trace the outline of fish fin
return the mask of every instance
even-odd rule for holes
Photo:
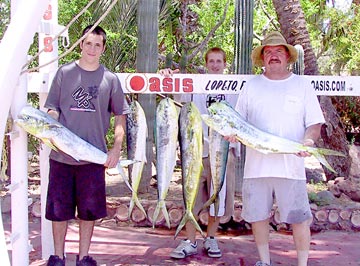
[[[49,124],[47,127],[46,125],[47,129],[51,130],[52,129],[64,128],[64,126],[60,124]]]
[[[168,212],[166,208],[166,205],[164,201],[164,205],[163,203],[161,210],[162,208],[162,212],[165,218],[167,225],[169,229],[171,228],[170,225],[170,220]]]
[[[135,202],[133,198],[131,198],[129,205],[128,213],[128,217],[130,218],[135,204]]]
[[[160,208],[165,218],[168,227],[170,230],[170,221],[168,212],[166,208],[166,205],[164,200],[159,200],[155,209],[153,216],[153,229],[155,226],[155,224],[159,214],[160,210]]]
[[[213,203],[214,205],[215,218],[216,217],[218,217],[219,207],[219,195],[217,194],[213,194],[207,202],[205,202],[204,207],[203,205],[202,210],[209,208]]]
[[[210,208],[210,205],[214,203],[217,197],[216,193],[215,195],[214,193],[204,204],[202,208],[202,210],[207,209],[209,206]]]
[[[176,230],[174,237],[175,240],[177,236],[181,230],[185,225],[188,219],[187,218],[186,213],[185,213]]]
[[[346,155],[341,152],[335,150],[324,148],[314,148],[317,152],[323,155],[323,156],[326,155],[338,156],[345,157]]]
[[[218,218],[219,208],[220,202],[219,201],[219,197],[216,197],[214,204],[215,219],[217,216]]]
[[[118,165],[120,165],[122,167],[126,167],[130,165],[141,161],[137,160],[133,160],[125,159],[121,159],[120,161],[119,159]]]
[[[324,155],[329,155],[331,154],[336,155],[334,154],[338,155],[338,152],[327,149],[317,148],[313,148],[309,150],[309,154],[310,153],[323,165],[328,169],[335,174],[337,174],[337,173],[333,167],[329,164]],[[333,152],[335,153],[332,153]]]
[[[190,210],[188,215],[190,222],[192,222],[195,227],[200,233],[203,237],[204,238],[206,237],[204,233],[198,223],[196,219],[195,218],[195,217],[191,211]]]
[[[338,174],[328,162],[325,157],[325,155],[342,156],[342,157],[346,156],[342,153],[338,151],[333,150],[324,148],[311,148],[309,151],[317,160],[332,172],[336,174]]]
[[[206,237],[204,233],[196,220],[192,212],[192,211],[187,210],[184,215],[181,221],[178,226],[174,236],[174,240],[188,221],[192,222],[195,227],[200,233],[203,237],[204,238]]]
[[[322,164],[332,172],[336,174],[338,173],[333,169],[333,168],[327,161],[324,156],[318,153],[317,154],[313,154],[321,164]]]
[[[145,216],[146,218],[147,216],[146,212],[138,198],[137,194],[134,190],[132,193],[132,196],[129,207],[129,217],[130,217],[134,207],[135,204],[141,211]]]
[[[129,182],[129,179],[125,173],[122,167],[120,162],[119,162],[116,167],[117,170],[122,177],[125,183],[129,189],[133,192],[133,190]]]
[[[152,221],[153,228],[155,228],[155,224],[157,219],[160,212],[161,205],[165,203],[161,200],[159,200],[154,211],[153,216],[153,223]]]
[[[57,152],[60,150],[54,145],[50,139],[41,139],[45,145],[46,145],[53,150]]]

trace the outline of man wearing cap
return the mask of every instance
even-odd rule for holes
[[[239,96],[236,109],[247,121],[262,130],[278,136],[296,141],[312,147],[320,135],[321,126],[325,121],[318,100],[308,80],[289,71],[289,64],[297,61],[297,50],[291,45],[287,44],[283,36],[278,32],[272,32],[265,37],[261,46],[254,49],[251,56],[254,66],[263,67],[263,73],[248,81],[244,89]],[[307,195],[304,157],[311,155],[305,151],[297,154],[263,154],[247,146],[244,174],[243,190],[242,192],[243,202],[242,217],[252,225],[252,229],[260,259],[254,266],[266,266],[271,265],[269,246],[269,218],[275,199],[281,222],[291,224],[297,255],[297,266],[307,266],[310,244],[310,225],[312,217]],[[233,136],[224,137],[232,142],[236,141]]]

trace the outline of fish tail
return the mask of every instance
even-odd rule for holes
[[[332,172],[336,174],[337,173],[333,168],[328,162],[325,157],[325,155],[341,156],[345,156],[343,153],[329,149],[321,148],[314,148],[309,151],[313,156],[317,158],[317,160]]]
[[[160,210],[160,200],[157,204],[153,214],[153,220],[152,224],[153,228],[155,228],[155,224],[159,214]]]
[[[162,212],[165,218],[168,228],[170,229],[170,220],[168,212],[166,208],[166,206],[165,202],[162,206]]]
[[[214,207],[215,217],[218,217],[219,209],[219,203],[220,205],[219,201],[219,197],[216,197],[215,201],[214,202]]]
[[[202,208],[202,210],[209,208],[211,204],[214,204],[215,216],[216,217],[218,217],[219,207],[219,198],[218,193],[214,194],[213,194],[210,199],[206,202]]]
[[[137,160],[121,159],[120,161],[119,159],[118,165],[120,165],[122,167],[126,167],[135,163],[142,162]]]
[[[153,229],[155,226],[155,224],[161,209],[166,221],[169,229],[170,227],[169,215],[166,208],[165,200],[159,200],[155,209],[153,216]]]
[[[130,217],[134,207],[135,203],[133,197],[130,201],[129,205],[128,216]]]
[[[135,204],[138,207],[145,216],[146,218],[147,216],[147,215],[145,210],[139,200],[137,195],[135,191],[133,191],[132,194],[132,196],[129,207],[129,218],[132,212],[134,207]]]
[[[206,209],[210,207],[210,205],[214,203],[217,197],[217,194],[213,194],[204,204],[202,208],[202,210]]]
[[[185,225],[188,219],[186,213],[185,213],[176,230],[174,237],[175,240],[177,236],[181,230]]]
[[[324,155],[328,155],[337,156],[346,157],[344,156],[346,155],[341,152],[330,149],[322,148],[315,148],[316,151],[324,156]]]
[[[192,222],[195,227],[201,234],[204,238],[206,237],[204,233],[199,225],[192,212],[188,210],[187,210],[184,215],[181,221],[178,226],[174,236],[174,240],[188,221]]]
[[[129,179],[125,173],[123,169],[120,161],[119,161],[116,167],[117,170],[123,179],[125,183],[130,190],[130,191],[134,192],[133,188],[132,187],[129,182]]]
[[[53,150],[57,152],[60,150],[53,144],[51,140],[43,138],[41,138],[41,139],[45,145],[46,145]]]

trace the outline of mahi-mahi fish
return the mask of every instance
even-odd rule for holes
[[[170,224],[169,215],[167,210],[165,201],[173,174],[176,162],[176,154],[178,135],[178,113],[174,101],[169,98],[164,98],[159,103],[156,110],[155,125],[156,158],[156,164],[158,199],[156,207],[153,216],[153,227],[154,227],[160,211],[161,210],[165,218],[168,227],[170,228]]]
[[[175,233],[175,239],[187,222],[191,222],[204,238],[205,236],[193,213],[193,209],[199,188],[200,178],[203,167],[202,162],[203,143],[202,142],[202,122],[200,113],[194,103],[190,102],[184,104],[180,111],[179,125],[180,129],[180,148],[181,154],[183,197],[185,207],[185,211]]]
[[[145,210],[141,204],[138,198],[137,194],[141,179],[144,166],[147,161],[146,156],[146,142],[148,134],[148,131],[145,113],[139,102],[135,100],[132,100],[129,106],[130,112],[127,116],[126,124],[127,126],[127,146],[128,158],[138,162],[129,166],[129,177],[131,181],[132,191],[132,197],[130,201],[129,208],[129,216],[130,216],[135,205],[141,210],[146,218],[147,216]]]
[[[209,128],[209,154],[211,174],[212,194],[208,201],[204,203],[203,209],[208,208],[214,202],[214,207],[215,217],[219,216],[218,215],[219,209],[219,195],[224,183],[225,178],[229,147],[229,142],[224,139],[223,136],[213,129]]]
[[[78,136],[65,127],[46,113],[29,105],[25,105],[18,114],[18,118],[14,122],[19,126],[32,135],[42,140],[47,146],[56,151],[60,150],[78,161],[85,161],[104,165],[107,159],[107,154],[104,152]],[[115,169],[122,177],[129,188],[132,189],[124,172],[123,168],[135,162],[134,160],[119,160]]]
[[[236,139],[245,145],[265,154],[274,153],[295,154],[302,151],[308,152],[315,157],[326,167],[332,172],[337,173],[325,159],[325,155],[345,156],[343,153],[329,149],[312,147],[306,146],[298,142],[283,138],[261,130],[247,122],[240,114],[227,103],[222,102],[218,102],[212,104],[208,109],[209,115],[203,113],[202,118],[207,125],[224,136],[234,135]]]

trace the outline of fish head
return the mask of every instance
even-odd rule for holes
[[[54,119],[44,112],[38,109],[31,106],[24,106],[18,114],[18,118],[14,120],[16,124],[27,132],[37,137],[42,138],[43,132],[48,130],[53,127],[60,127],[61,125]]]
[[[219,116],[215,114],[214,115],[202,114],[201,116],[203,121],[204,121],[206,125],[207,125],[211,128],[215,128],[217,124],[221,122],[221,120],[220,116]]]
[[[220,135],[225,136],[232,135],[236,135],[236,130],[237,126],[236,125],[236,121],[227,116],[216,114],[212,114],[208,115],[206,114],[202,114],[201,116],[206,125],[220,134]]]
[[[208,108],[208,112],[212,115],[226,113],[230,113],[233,109],[230,104],[225,101],[220,101],[222,102],[215,102],[211,104]]]

